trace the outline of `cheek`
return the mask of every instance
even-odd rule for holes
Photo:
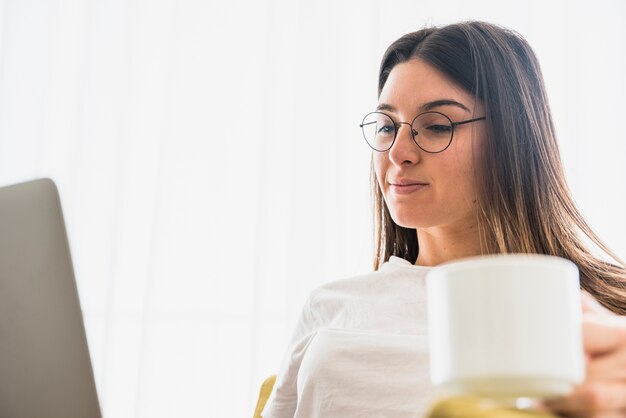
[[[471,154],[465,154],[449,161],[442,173],[445,173],[444,180],[447,185],[446,189],[454,196],[453,199],[460,204],[465,203],[474,203],[476,199],[475,163],[472,158]]]

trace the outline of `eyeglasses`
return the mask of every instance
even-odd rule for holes
[[[484,116],[453,123],[450,118],[441,112],[429,111],[417,115],[411,123],[405,122],[394,123],[393,119],[388,115],[382,112],[372,112],[367,114],[360,125],[362,129],[365,140],[372,149],[379,152],[386,152],[393,146],[399,129],[402,124],[410,125],[412,138],[419,148],[429,153],[437,153],[442,152],[450,146],[454,135],[454,131],[457,126],[487,119]]]

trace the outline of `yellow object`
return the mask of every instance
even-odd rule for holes
[[[426,418],[554,418],[555,416],[545,412],[526,410],[520,410],[497,407],[487,404],[476,398],[468,397],[455,397],[439,401],[434,404]],[[262,384],[259,395],[253,418],[262,418],[261,413],[272,391],[276,379],[276,375],[272,375],[265,380]]]
[[[262,418],[261,413],[264,407],[268,400],[270,395],[276,379],[276,374],[269,377],[262,383],[257,404],[255,409],[253,418]]]
[[[548,413],[534,410],[524,410],[504,408],[491,405],[477,398],[467,397],[456,397],[445,399],[435,403],[426,418],[525,418],[554,418],[555,416]]]

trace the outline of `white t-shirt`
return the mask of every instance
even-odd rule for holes
[[[325,284],[311,293],[305,305],[271,395],[262,414],[263,418],[304,417],[422,417],[432,404],[434,392],[429,379],[425,282],[424,277],[429,268],[416,266],[403,259],[393,256],[377,272]]]

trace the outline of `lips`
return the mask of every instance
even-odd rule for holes
[[[423,181],[406,179],[397,179],[388,183],[390,183],[390,185],[399,186],[423,185],[428,185],[428,183]]]
[[[412,185],[402,185],[404,186],[396,185],[391,185],[390,188],[391,192],[397,195],[405,195],[420,191],[428,188],[429,186],[426,184],[414,184]]]
[[[406,195],[426,189],[430,185],[424,181],[402,178],[398,178],[389,183],[390,185],[390,191],[396,195]]]

